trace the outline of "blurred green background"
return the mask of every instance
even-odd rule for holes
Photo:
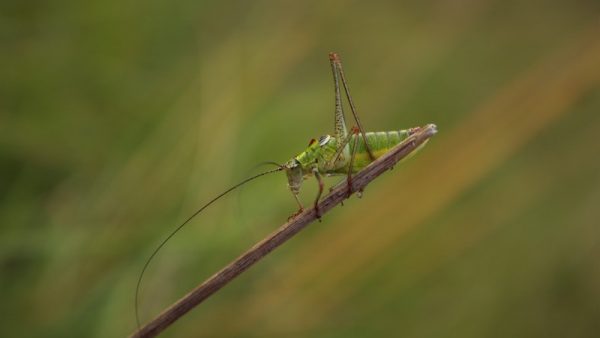
[[[145,259],[173,227],[216,194],[251,174],[256,163],[267,160],[284,162],[302,150],[310,139],[333,131],[333,89],[327,53],[339,51],[363,123],[368,130],[393,130],[436,122],[440,131],[420,154],[369,185],[362,200],[355,197],[314,224],[168,329],[163,337],[594,337],[600,332],[600,13],[598,1],[349,1],[7,1],[0,4],[0,337],[121,337],[135,329],[133,302],[135,282]],[[141,289],[141,318],[145,322],[281,224],[296,208],[283,173],[257,180],[210,208],[171,240],[149,268]],[[316,183],[307,180],[302,196],[306,205],[313,200]]]

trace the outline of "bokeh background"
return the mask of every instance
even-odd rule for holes
[[[135,328],[133,299],[136,280],[146,258],[170,230],[210,198],[244,178],[267,168],[253,168],[259,161],[285,161],[304,149],[309,139],[333,131],[333,89],[327,53],[339,51],[363,123],[368,130],[394,130],[435,122],[441,130],[421,153],[370,184],[362,199],[353,198],[308,228],[167,330],[163,337],[595,337],[600,329],[600,4],[596,1],[290,1],[5,1],[0,6],[0,337],[123,337]],[[145,322],[281,224],[296,208],[282,173],[254,181],[209,209],[169,242],[150,267],[142,285],[140,315]],[[308,204],[313,200],[316,183],[307,181],[301,198]]]

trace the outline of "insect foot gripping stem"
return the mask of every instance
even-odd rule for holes
[[[289,216],[287,220],[290,221],[299,215],[305,210],[302,207],[300,208],[295,212]]]
[[[319,222],[322,222],[320,209],[319,209],[318,205],[315,205],[314,208],[316,214],[315,216]]]

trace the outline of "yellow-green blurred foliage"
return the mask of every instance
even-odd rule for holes
[[[133,300],[136,279],[146,257],[175,225],[216,194],[262,168],[251,170],[261,160],[284,162],[303,149],[309,139],[333,131],[333,89],[327,53],[339,51],[363,123],[368,130],[394,130],[435,122],[441,130],[419,155],[376,180],[361,199],[354,198],[325,216],[168,329],[164,337],[592,337],[600,332],[600,7],[596,1],[344,1],[10,1],[0,4],[0,337],[116,337],[128,335],[135,327]],[[282,173],[255,181],[218,203],[180,232],[151,264],[141,289],[141,318],[146,321],[282,223],[296,208]],[[307,180],[302,197],[307,205],[314,199],[315,182]]]

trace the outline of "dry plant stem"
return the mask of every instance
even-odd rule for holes
[[[280,245],[288,240],[312,222],[318,219],[314,209],[308,209],[291,219],[277,230],[269,235],[246,252],[205,281],[164,311],[154,319],[142,327],[139,332],[134,332],[131,337],[153,337],[157,335],[193,308],[209,297]],[[353,176],[352,181],[352,192],[361,191],[374,179],[389,169],[412,152],[436,133],[436,127],[432,125],[427,125],[408,138],[403,142]],[[348,197],[348,186],[345,180],[332,189],[330,193],[320,201],[318,205],[321,216],[340,203]]]

